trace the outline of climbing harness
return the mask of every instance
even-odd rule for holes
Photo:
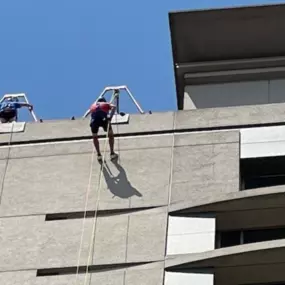
[[[109,130],[112,123],[110,119],[108,124],[107,131],[105,139],[102,162],[100,168],[99,178],[98,183],[97,191],[96,192],[97,196],[95,208],[95,212],[93,220],[92,231],[90,239],[89,249],[88,254],[88,258],[85,272],[84,285],[86,285],[89,271],[89,267],[93,261],[92,255],[94,256],[94,250],[96,238],[97,220],[97,215],[99,207],[101,190],[101,184],[104,164],[105,162],[106,151],[108,139]],[[113,91],[112,97],[109,103],[115,102],[117,108],[115,114],[113,114],[113,118],[115,115],[115,122],[117,125],[117,135],[119,135],[119,128],[118,126],[119,122],[118,118],[119,114],[119,100],[120,90],[125,90],[129,96],[136,106],[140,113],[144,114],[144,112],[137,102],[134,97],[129,90],[127,86],[116,86],[114,87],[106,87],[94,103],[95,103],[101,98],[103,98],[108,91]],[[85,205],[83,221],[81,239],[78,254],[78,260],[76,272],[76,285],[78,280],[80,265],[80,261],[83,244],[84,235],[87,212],[89,197],[91,189],[91,184],[93,169],[95,153],[95,149],[93,147],[89,177],[89,179],[85,197]],[[85,118],[90,114],[89,109],[83,116]],[[120,156],[120,151],[119,138],[118,139],[118,153]],[[89,285],[91,282],[91,275],[89,279]]]

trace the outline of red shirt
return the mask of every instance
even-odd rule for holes
[[[92,113],[97,111],[100,110],[101,110],[107,113],[110,111],[111,107],[109,103],[105,102],[98,102],[96,103],[92,105],[91,104],[90,110]]]

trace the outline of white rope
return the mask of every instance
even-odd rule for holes
[[[119,136],[118,136],[117,137],[118,147],[118,158],[120,164],[120,141]],[[116,119],[117,131],[117,135],[120,134],[119,133],[118,116],[117,118],[118,114],[117,113]]]
[[[85,227],[86,218],[87,214],[87,210],[89,198],[90,191],[91,189],[91,185],[93,170],[94,161],[95,153],[95,149],[93,146],[93,149],[91,159],[91,163],[89,176],[89,180],[86,192],[85,199],[85,204],[84,215],[83,220],[81,237],[79,249],[78,254],[78,260],[76,274],[76,283],[74,284],[77,284],[79,272],[80,262],[81,254],[82,250],[83,242]]]
[[[3,194],[2,196],[3,193],[2,193],[4,189],[4,183],[7,171],[10,158],[11,146],[13,136],[14,126],[15,122],[12,122],[12,126],[9,138],[8,145],[8,150],[7,157],[4,170],[4,173],[1,185],[0,200],[0,204],[1,202]]]
[[[175,140],[175,133],[173,133],[172,142],[171,152],[170,165],[170,172],[169,183],[169,187],[168,204],[168,211],[169,213],[169,209],[171,201],[172,190],[173,176],[174,160],[174,156]],[[173,129],[174,131],[174,127],[173,125]],[[174,120],[175,122],[175,117]]]
[[[111,126],[111,120],[108,124],[106,139],[105,141],[103,154],[102,161],[102,165],[101,165],[99,178],[98,185],[98,191],[97,189],[98,194],[96,203],[95,212],[93,223],[92,232],[90,241],[90,245],[88,257],[85,274],[84,285],[86,285],[89,268],[91,257],[93,254],[95,243],[96,232],[97,226],[97,214],[99,206],[100,198],[101,183],[104,164],[106,152],[106,148],[108,139],[110,124]],[[89,285],[91,284],[91,277],[89,280]]]
[[[171,201],[172,191],[173,177],[174,159],[175,140],[175,133],[173,133],[172,138],[171,154],[170,161],[170,172],[169,181],[168,196],[167,215],[166,235],[165,250],[164,267],[165,269],[166,263],[167,250],[168,236],[169,218],[169,212]],[[174,130],[176,122],[176,115],[174,114],[173,126],[173,130]],[[165,279],[165,272],[167,271],[164,271],[164,281]]]
[[[102,162],[100,169],[99,179],[98,184],[96,204],[92,230],[91,239],[89,245],[89,251],[85,274],[84,285],[86,284],[88,273],[91,256],[94,250],[97,224],[97,214],[99,206],[102,175],[103,165],[105,160],[107,144],[108,141],[109,131],[111,124],[111,120],[108,124],[103,153]],[[91,185],[93,170],[94,161],[95,153],[95,148],[93,148],[93,152],[92,153],[90,171],[89,176],[89,180],[86,192],[85,199],[85,205],[83,221],[82,227],[82,231],[79,249],[78,254],[78,260],[76,274],[76,283],[74,284],[77,284],[79,273],[81,253],[82,253],[84,235],[88,204],[90,191],[91,189]],[[110,103],[114,100],[115,96],[113,99],[111,99]],[[89,285],[91,281],[91,277],[89,280]]]

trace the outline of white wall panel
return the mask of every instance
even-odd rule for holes
[[[178,217],[170,216],[169,219],[169,224],[168,228],[169,228],[168,234],[170,235],[189,234],[194,234],[208,232],[214,232],[215,230],[215,220],[214,218],[210,218],[188,217]]]
[[[193,109],[205,108],[226,107],[233,106],[252,105],[265,104],[269,103],[269,81],[255,81],[253,82],[240,82],[236,83],[214,84],[186,86],[185,88],[184,105],[184,109]]]
[[[227,83],[199,85],[189,85],[185,87],[184,94],[184,110],[206,108],[225,107],[234,106],[253,105],[285,102],[285,79],[277,79],[279,80],[260,81]]]
[[[285,155],[285,126],[278,126],[276,127],[266,127],[243,129],[240,130],[241,137],[241,158],[265,157],[276,156],[281,156]]]
[[[215,219],[213,218],[174,217],[170,216],[169,219],[168,235],[167,242],[167,254],[169,255],[182,254],[202,252],[206,251],[213,250],[215,245]]]
[[[165,285],[213,285],[214,283],[214,278],[213,274],[198,274],[186,273],[166,272],[165,277]]]

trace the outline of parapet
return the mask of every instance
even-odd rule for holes
[[[170,133],[205,131],[227,129],[235,129],[249,127],[285,125],[285,103],[273,104],[247,106],[242,106],[222,108],[214,108],[195,110],[188,110],[173,112],[158,112],[150,114],[131,114],[129,120],[128,124],[119,124],[113,126],[114,132],[116,136],[123,136],[160,135]],[[91,139],[91,133],[89,125],[89,119],[76,118],[73,120],[51,120],[42,122],[26,122],[23,132],[8,133],[0,134],[0,144],[7,145],[11,139],[11,144],[18,144],[44,142],[62,141],[86,139]],[[100,131],[99,136],[105,137],[104,133]]]

